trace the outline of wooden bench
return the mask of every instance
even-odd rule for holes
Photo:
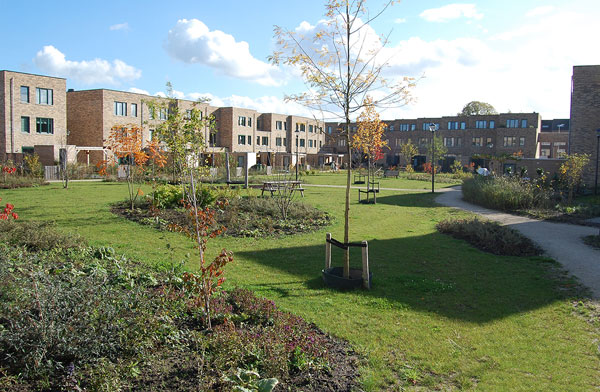
[[[264,196],[265,191],[271,192],[271,196],[274,196],[275,192],[279,192],[283,190],[288,190],[293,193],[297,191],[300,192],[301,196],[304,197],[304,188],[302,188],[300,181],[264,181],[262,188],[261,196]]]
[[[384,171],[384,177],[386,178],[390,177],[394,177],[398,178],[399,176],[399,170],[389,170],[389,169]]]

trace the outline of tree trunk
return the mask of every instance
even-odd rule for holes
[[[346,245],[349,241],[349,219],[350,199],[351,177],[351,159],[350,136],[350,122],[348,116],[346,123],[347,129],[346,135],[347,153],[347,178],[345,200],[345,213],[344,220],[345,218],[344,233],[344,242]],[[350,262],[349,247],[344,251],[343,278],[349,278]]]

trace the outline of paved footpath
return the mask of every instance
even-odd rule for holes
[[[582,237],[590,235],[596,235],[600,232],[598,228],[561,223],[542,221],[520,216],[513,215],[488,209],[468,203],[462,200],[462,193],[460,187],[444,189],[443,193],[436,198],[437,202],[443,205],[473,212],[491,220],[496,221],[503,225],[507,225],[519,231],[539,245],[546,253],[550,257],[562,264],[565,269],[575,276],[585,285],[590,288],[595,298],[600,298],[600,251],[583,244]]]

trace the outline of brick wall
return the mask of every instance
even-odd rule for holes
[[[577,66],[573,67],[572,89],[571,102],[571,128],[570,153],[583,153],[590,154],[591,158],[590,163],[585,171],[584,180],[586,183],[593,186],[595,177],[595,165],[598,158],[596,150],[597,137],[596,136],[596,130],[600,128],[600,65],[593,66]]]

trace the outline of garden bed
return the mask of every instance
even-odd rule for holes
[[[290,235],[317,230],[330,224],[331,220],[330,215],[304,203],[293,202],[290,206],[286,220],[281,219],[281,214],[274,198],[264,197],[235,197],[230,199],[228,203],[223,210],[216,209],[215,216],[218,224],[224,226],[226,235],[237,237],[257,237]],[[153,226],[161,230],[167,230],[173,225],[184,227],[189,224],[189,213],[183,208],[151,209],[151,202],[145,201],[137,204],[133,211],[129,208],[129,204],[125,201],[112,206],[111,211],[116,214],[139,223]]]
[[[110,248],[89,247],[79,239],[52,232],[51,228],[34,223],[0,222],[0,352],[0,390],[29,391],[79,390],[190,391],[205,390],[228,391],[237,386],[253,387],[235,379],[239,369],[258,372],[257,379],[276,378],[279,383],[274,390],[345,391],[357,389],[359,358],[347,342],[334,338],[295,315],[279,310],[273,301],[257,297],[249,290],[237,289],[222,292],[211,299],[212,330],[207,328],[204,311],[195,295],[181,280],[181,271],[174,267],[170,272],[159,272],[117,254]],[[53,238],[52,243],[44,239],[17,240],[25,233]]]

